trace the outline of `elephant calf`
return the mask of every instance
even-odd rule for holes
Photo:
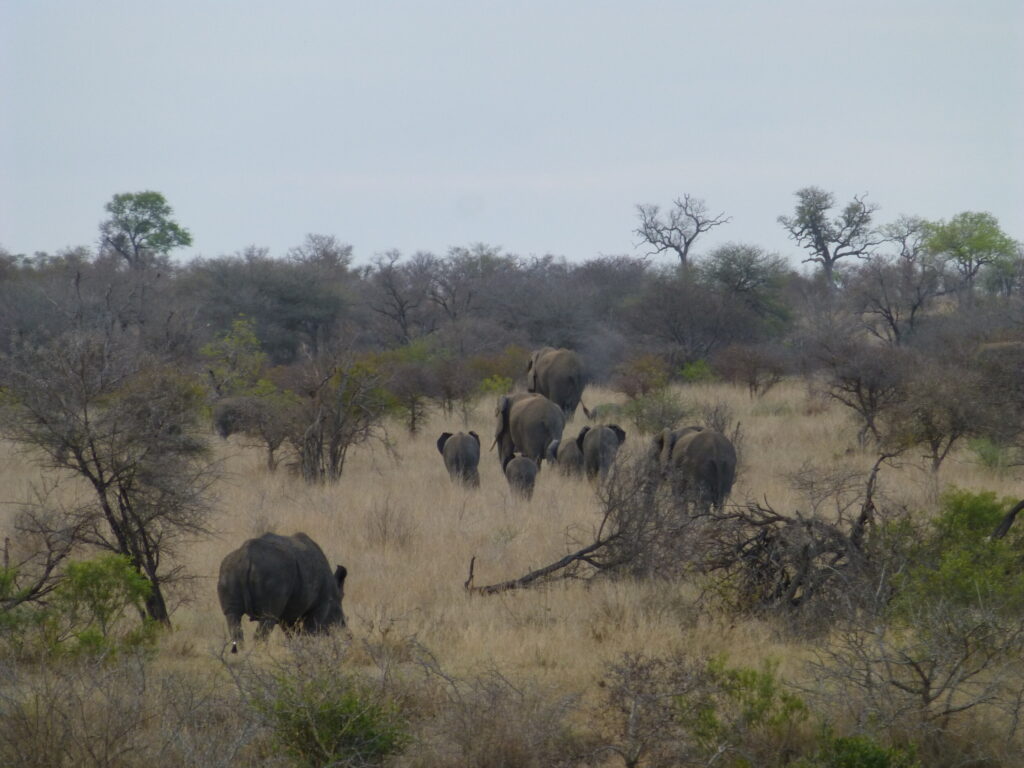
[[[584,426],[577,437],[576,441],[582,457],[583,467],[588,478],[605,478],[613,463],[620,447],[625,442],[626,432],[616,424],[610,424],[594,427]]]
[[[583,474],[583,454],[576,440],[564,440],[560,438],[551,442],[546,453],[546,457],[563,475],[572,476]]]
[[[466,486],[476,488],[480,485],[478,468],[480,457],[480,438],[475,431],[452,433],[446,432],[442,433],[437,442],[437,448],[443,457],[446,468],[453,482],[461,483]]]
[[[525,456],[515,456],[507,459],[504,465],[504,472],[513,494],[527,500],[532,498],[535,483],[539,470],[539,465],[537,461]]]

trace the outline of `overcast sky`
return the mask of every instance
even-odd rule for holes
[[[1024,240],[1024,2],[1018,0],[659,2],[578,0],[526,2],[280,2],[0,0],[0,246],[16,254],[96,242],[104,204],[116,193],[152,189],[163,193],[195,240],[185,257],[226,255],[255,243],[280,256],[310,233],[331,234],[353,245],[360,263],[385,250],[446,252],[449,247],[484,242],[524,256],[554,254],[577,262],[603,255],[635,254],[636,203],[663,204],[689,192],[733,221],[697,243],[698,253],[729,240],[799,257],[775,218],[792,210],[795,190],[812,184],[834,192],[841,203],[863,192],[880,207],[879,222],[912,213],[936,220],[967,210],[992,212],[1009,235]]]

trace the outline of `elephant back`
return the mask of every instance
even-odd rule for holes
[[[566,419],[561,409],[549,399],[539,394],[521,394],[513,397],[509,412],[509,430],[516,450],[526,456],[539,461],[545,457],[548,446],[556,439],[561,439]]]

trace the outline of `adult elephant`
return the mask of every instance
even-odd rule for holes
[[[576,442],[582,456],[583,467],[588,478],[605,478],[613,463],[620,447],[625,442],[626,432],[616,424],[610,424],[593,427],[584,426],[577,437]]]
[[[217,587],[220,604],[226,620],[234,654],[243,639],[241,616],[246,615],[259,624],[256,634],[257,641],[264,639],[279,623],[286,632],[301,630],[316,633],[323,632],[336,625],[344,627],[346,622],[342,607],[346,569],[339,564],[333,573],[321,548],[303,532],[288,536],[267,533],[260,537],[247,540],[236,550],[228,554],[221,563]]]
[[[555,440],[561,438],[565,422],[564,414],[560,408],[542,394],[519,393],[514,395],[501,397],[497,403],[495,442],[498,446],[500,463],[503,469],[513,455],[517,452],[540,463],[545,457],[547,447]]]
[[[688,501],[692,501],[701,506],[709,505],[720,509],[731,492],[735,478],[737,458],[733,444],[725,435],[713,429],[697,427],[688,427],[680,430],[664,430],[654,438],[652,449],[657,456],[663,475],[671,484],[674,494]]]
[[[576,352],[562,348],[544,347],[532,352],[527,367],[527,392],[542,394],[561,408],[567,420],[571,420],[577,407],[581,402],[582,394],[588,379],[582,360]],[[589,418],[589,413],[584,404],[584,412]]]
[[[480,438],[475,431],[460,432],[454,434],[449,432],[442,433],[437,442],[437,448],[443,457],[446,468],[453,482],[460,483],[469,487],[479,487],[480,482],[478,468],[480,456]]]

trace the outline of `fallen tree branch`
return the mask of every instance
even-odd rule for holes
[[[530,572],[518,578],[485,586],[473,586],[475,560],[475,556],[471,559],[468,578],[464,584],[465,589],[471,593],[487,595],[528,587],[534,582],[556,573],[579,562],[584,562],[594,566],[594,562],[587,556],[609,544],[614,539],[604,539],[595,542],[581,549],[567,555],[559,560],[544,567]],[[568,574],[562,573],[559,578],[567,578]]]
[[[1015,505],[1006,515],[993,532],[991,536],[992,539],[1000,539],[1005,537],[1020,511],[1024,508],[1024,499]]]

